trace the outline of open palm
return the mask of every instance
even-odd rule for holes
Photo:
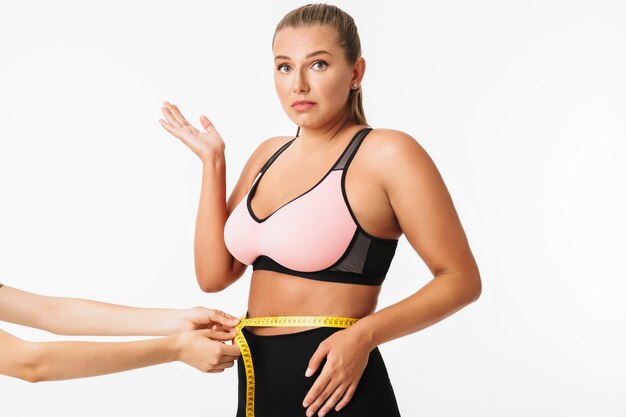
[[[217,153],[224,151],[225,145],[223,140],[209,119],[204,114],[199,118],[200,122],[205,131],[203,132],[196,128],[187,121],[180,111],[177,106],[165,101],[161,110],[166,120],[159,119],[160,124],[170,133],[184,143],[199,157],[203,160]]]

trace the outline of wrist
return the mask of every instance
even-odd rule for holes
[[[165,337],[164,340],[167,344],[168,358],[171,361],[181,361],[183,354],[183,342],[182,338],[180,334],[176,334],[169,336]]]
[[[361,319],[358,321],[349,328],[355,336],[359,343],[366,347],[370,352],[378,346],[375,337],[373,326],[371,326],[365,319]]]
[[[139,332],[140,335],[169,336],[182,331],[185,322],[184,315],[186,310],[178,309],[162,309],[160,308],[151,310],[149,314],[145,318],[143,331]]]
[[[186,330],[187,320],[189,310],[183,309],[169,309],[168,312],[167,318],[164,322],[165,330],[165,335],[174,335]]]
[[[225,149],[218,150],[212,151],[201,157],[202,163],[205,168],[211,168],[220,167],[225,164]]]

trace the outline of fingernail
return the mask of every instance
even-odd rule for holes
[[[304,402],[303,405],[303,407],[308,407],[309,405],[309,403],[308,402]]]
[[[311,411],[307,411],[306,415],[309,417],[311,417],[313,414],[313,412]]]
[[[324,411],[320,411],[319,413],[318,411],[318,416],[322,417],[327,413]]]
[[[305,376],[308,377],[309,377],[313,374],[313,370],[311,368],[307,368],[306,373],[305,371]]]

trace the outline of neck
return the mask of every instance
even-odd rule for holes
[[[313,128],[301,127],[299,131],[298,140],[305,143],[308,143],[312,146],[317,147],[331,142],[336,135],[347,128],[355,124],[350,119],[349,114],[340,114],[337,118],[322,126]]]

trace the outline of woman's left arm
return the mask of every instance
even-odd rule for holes
[[[388,129],[376,129],[382,132],[376,139],[376,165],[377,173],[398,222],[408,241],[431,271],[434,278],[412,295],[401,301],[363,318],[349,328],[335,333],[321,343],[311,359],[306,375],[314,375],[325,357],[327,362],[303,402],[303,407],[308,407],[307,416],[311,416],[319,409],[318,415],[323,416],[334,407],[338,411],[350,401],[367,363],[370,352],[377,346],[388,341],[419,331],[440,321],[478,299],[482,289],[480,274],[452,200],[443,179],[431,158],[415,139],[405,133]]]

